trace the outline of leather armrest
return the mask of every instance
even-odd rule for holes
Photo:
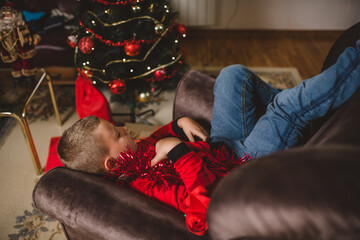
[[[208,220],[210,235],[213,239],[315,239],[360,239],[360,163],[359,159],[360,153],[360,148],[356,146],[328,145],[328,146],[300,148],[269,155],[240,166],[221,181],[215,190],[211,199],[208,211]]]
[[[104,239],[108,240],[115,239],[193,239],[192,234],[186,230],[184,215],[128,188],[119,186],[104,179],[98,176],[93,175],[64,168],[54,168],[45,174],[38,182],[33,192],[33,199],[35,206],[45,213],[54,218],[59,220],[64,226],[70,238],[75,239],[92,239],[97,240]]]
[[[191,70],[186,73],[179,83],[176,90],[173,109],[173,118],[174,120],[180,117],[186,116],[191,117],[197,121],[209,130],[211,121],[214,98],[213,91],[215,79],[207,75],[195,70]]]

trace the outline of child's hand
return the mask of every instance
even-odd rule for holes
[[[191,142],[195,142],[194,136],[196,136],[203,140],[204,141],[206,141],[209,136],[209,135],[205,129],[198,123],[194,120],[190,118],[186,117],[179,118],[177,123],[180,128],[182,128],[185,134],[189,140]]]
[[[177,145],[182,142],[178,138],[172,137],[168,137],[158,141],[156,144],[156,153],[155,157],[151,160],[151,167],[155,166],[157,163],[167,158],[167,154]]]

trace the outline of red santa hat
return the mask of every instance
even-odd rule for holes
[[[2,13],[5,9],[6,12],[6,10],[9,11],[18,11],[18,8],[17,8],[15,3],[13,2],[7,2],[1,9]]]

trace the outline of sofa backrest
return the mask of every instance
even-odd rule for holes
[[[360,89],[358,89],[356,93],[330,117],[312,137],[308,141],[305,146],[333,144],[360,145],[360,111],[359,113],[360,105]]]
[[[77,0],[24,0],[27,5],[29,6],[32,11],[43,11],[47,13],[51,11],[52,9],[56,8],[64,12],[71,13],[73,13],[77,4]]]

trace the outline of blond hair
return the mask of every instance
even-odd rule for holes
[[[58,143],[57,150],[59,156],[63,164],[67,167],[76,170],[97,174],[104,174],[105,170],[103,166],[103,161],[102,161],[109,152],[109,148],[104,143],[100,136],[94,133],[100,123],[100,119],[94,116],[89,116],[79,120],[66,130],[64,132]]]

